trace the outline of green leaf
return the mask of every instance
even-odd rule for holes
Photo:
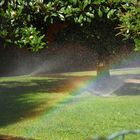
[[[81,14],[79,17],[78,22],[81,23],[82,23],[83,19],[83,15]]]
[[[113,9],[111,10],[107,13],[107,18],[111,18],[114,14],[116,10]]]
[[[94,14],[90,13],[91,12],[86,12],[86,15],[91,18],[94,18]]]
[[[58,14],[61,20],[64,21],[65,19],[65,17],[61,14],[60,13]]]
[[[78,0],[69,0],[70,3],[74,5],[76,5],[78,2]]]
[[[91,0],[84,0],[83,4],[83,8],[84,10],[87,6],[87,5],[91,3]]]
[[[50,16],[46,15],[44,18],[44,22],[46,22],[48,17]]]
[[[89,22],[91,22],[91,18],[88,18],[87,16],[87,22],[91,23]]]
[[[103,15],[103,13],[99,7],[98,13],[99,17],[102,17]]]

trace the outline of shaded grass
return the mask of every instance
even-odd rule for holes
[[[21,76],[18,77],[2,78],[0,80],[0,126],[3,126],[23,120],[28,118],[37,116],[43,112],[44,110],[47,111],[52,107],[55,106],[56,103],[61,101],[62,100],[67,97],[71,89],[75,87],[75,83],[70,81],[74,81],[77,82],[75,78],[72,77],[68,78],[64,76],[39,77]],[[85,77],[82,77],[78,80],[85,79]]]
[[[47,77],[38,77],[24,76],[5,78],[0,78],[0,134],[10,135],[17,136],[25,137],[29,137],[42,140],[83,140],[89,137],[100,135],[105,136],[120,130],[129,129],[135,129],[140,128],[140,95],[134,96],[133,95],[129,96],[128,95],[124,96],[99,97],[88,95],[76,96],[76,92],[72,92],[76,87],[90,78],[95,76],[95,72],[91,73],[85,72],[79,73],[66,73],[58,75],[50,75]],[[140,136],[129,136],[128,140],[132,139],[139,140]],[[129,88],[133,89],[133,87],[137,88],[137,94],[139,91],[139,86],[134,84],[132,87],[129,84]],[[126,74],[121,72],[117,74]],[[118,90],[116,94],[121,92]],[[135,74],[134,70],[132,74]],[[120,93],[123,95],[123,92]]]

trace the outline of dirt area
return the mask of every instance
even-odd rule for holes
[[[0,140],[34,140],[32,139],[23,138],[19,137],[16,137],[4,135],[0,135]]]

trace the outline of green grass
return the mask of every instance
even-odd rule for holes
[[[27,137],[42,140],[84,140],[90,137],[93,137],[97,135],[106,136],[119,131],[127,129],[127,130],[136,129],[140,128],[140,94],[135,95],[131,94],[132,95],[119,96],[115,95],[108,97],[99,97],[88,95],[76,96],[76,88],[75,84],[79,85],[79,79],[84,82],[86,78],[86,80],[94,76],[95,76],[95,72],[81,72],[77,73],[67,73],[56,76],[50,75],[46,77],[18,76],[18,77],[7,77],[0,78],[0,134],[16,136]],[[128,140],[140,140],[140,135],[136,136],[129,135]],[[135,89],[140,86],[132,84],[132,88],[129,84],[129,88],[134,89],[134,92],[139,91]],[[138,71],[133,71],[133,75],[134,74],[138,75]],[[121,74],[126,75],[122,71],[117,74]],[[115,76],[117,73],[115,70]]]

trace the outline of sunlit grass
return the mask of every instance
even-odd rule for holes
[[[118,131],[126,129],[130,130],[132,129],[136,129],[140,127],[140,112],[139,108],[140,104],[140,97],[110,97],[106,98],[102,97],[92,97],[90,96],[85,98],[85,97],[76,102],[69,101],[67,104],[58,104],[56,108],[48,112],[47,110],[45,111],[36,118],[33,118],[14,123],[6,127],[1,127],[0,132],[3,134],[16,135],[36,138],[42,140],[48,139],[53,140],[58,139],[62,139],[77,140],[75,139],[83,140],[87,138],[92,136],[101,135],[105,136]],[[138,140],[140,137],[135,137],[135,140]]]
[[[113,75],[121,75],[134,74],[140,74],[140,68],[138,67],[136,68],[132,68],[120,69],[116,69],[110,70],[110,73]]]
[[[96,71],[83,71],[81,72],[71,72],[65,73],[61,73],[61,75],[68,76],[75,76],[77,77],[80,76],[78,77],[83,76],[96,76]]]

